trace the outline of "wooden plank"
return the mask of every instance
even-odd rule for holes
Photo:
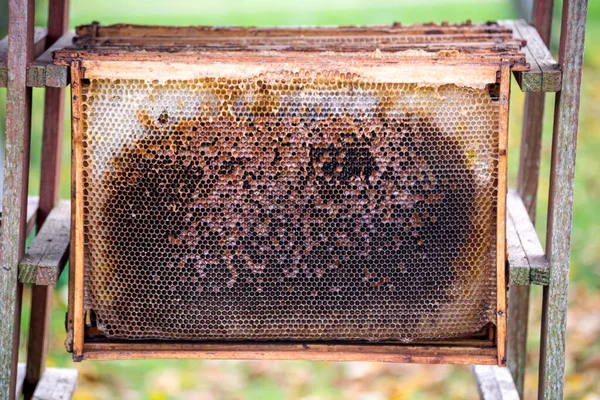
[[[498,22],[502,25],[513,30],[515,37],[526,40],[527,44],[522,50],[526,55],[527,61],[530,65],[530,71],[521,71],[515,72],[515,77],[523,92],[556,92],[561,90],[561,84],[562,74],[558,65],[536,29],[522,20],[504,20]]]
[[[9,20],[8,33],[10,40],[8,44],[6,110],[4,185],[2,208],[0,286],[0,358],[0,399],[15,399],[20,332],[22,295],[22,286],[18,281],[18,264],[24,252],[27,226],[27,191],[28,187],[31,115],[31,89],[26,87],[26,68],[34,56],[34,0],[9,0]]]
[[[35,226],[38,213],[39,203],[39,196],[28,196],[27,203],[27,213],[26,220],[27,218],[26,233],[28,234],[32,231]],[[2,222],[2,212],[0,211],[0,227]],[[0,196],[0,209],[2,208],[2,199]]]
[[[25,363],[20,363],[18,364],[17,373],[17,377],[16,386],[15,397],[16,399],[20,399],[23,393],[23,391],[25,376],[26,368]]]
[[[82,77],[81,62],[75,61],[71,66],[72,125],[72,213],[71,233],[72,241],[71,266],[70,271],[72,271],[70,286],[73,294],[69,308],[72,309],[73,338],[73,353],[75,358],[81,357],[83,353],[84,335],[84,244],[83,221],[83,151],[82,147],[83,137],[81,115],[81,99],[82,90],[81,85]]]
[[[69,200],[62,200],[58,205],[50,214],[23,258],[20,264],[19,271],[19,280],[23,283],[37,285],[55,285],[68,259],[70,239],[70,211],[71,205]]]
[[[475,24],[468,21],[464,24],[452,24],[444,23],[440,24],[428,23],[408,25],[397,23],[390,25],[346,26],[332,26],[310,27],[303,26],[279,27],[251,27],[229,26],[162,26],[148,25],[118,24],[103,26],[96,22],[76,27],[76,33],[81,36],[97,38],[132,37],[205,37],[217,36],[224,37],[238,36],[261,37],[277,35],[284,36],[334,35],[338,36],[361,35],[376,35],[385,34],[389,35],[410,34],[444,35],[458,32],[469,33],[491,33],[504,34],[511,32],[497,23]]]
[[[563,398],[565,358],[567,307],[570,260],[570,241],[572,222],[574,180],[579,111],[587,9],[587,0],[565,0],[563,4],[561,36],[559,52],[559,62],[563,71],[562,82],[562,91],[556,94],[550,178],[549,207],[547,229],[546,252],[550,265],[550,282],[543,292],[541,351],[540,358],[539,399],[558,399]]]
[[[84,347],[83,360],[119,360],[157,358],[232,359],[261,360],[293,360],[352,361],[450,364],[481,364],[492,365],[497,364],[497,349],[461,346],[436,346],[372,345],[293,343],[182,343],[175,342],[167,343],[151,343],[130,342],[126,343],[86,343]]]
[[[8,77],[8,36],[1,40],[0,41],[0,88],[7,87]],[[44,52],[45,49],[47,30],[41,27],[36,27],[34,31],[33,53],[35,58],[36,57]]]
[[[61,49],[72,44],[75,33],[72,31],[66,33],[55,42],[43,53],[32,62],[28,68],[27,73],[27,85],[31,87],[51,87],[64,88],[69,84],[68,66],[54,65],[53,60],[53,51]]]
[[[530,92],[526,94],[522,129],[521,130],[521,138],[517,190],[529,213],[531,220],[535,222],[539,177],[541,148],[542,142],[542,133],[544,113],[545,93]]]
[[[76,369],[56,368],[47,368],[44,372],[41,379],[34,392],[31,400],[69,400],[73,398],[76,389],[78,378],[78,372]]]
[[[557,62],[554,59],[548,48],[538,33],[536,28],[521,20],[514,23],[523,38],[527,40],[527,48],[531,53],[540,69],[542,77],[541,87],[537,88],[528,84],[530,72],[522,72],[516,74],[521,74],[521,86],[530,89],[525,91],[554,92],[559,91],[561,87],[562,74]]]
[[[507,327],[507,366],[511,371],[515,384],[520,395],[524,394],[523,393],[527,356],[527,343],[529,315],[529,309],[530,285],[513,285],[510,287],[508,301],[509,301]]]
[[[519,400],[520,397],[509,370],[506,368],[501,368],[496,366],[476,365],[471,366],[471,371],[476,380],[479,393],[482,400]]]
[[[58,201],[64,129],[64,105],[65,97],[64,89],[60,88],[47,87],[45,91],[44,118],[41,161],[41,171],[45,171],[40,182],[40,198],[38,224],[43,230],[46,225],[46,219]],[[29,395],[39,382],[45,369],[49,334],[53,295],[53,286],[38,286],[34,285],[31,290],[31,310],[28,339],[26,381]],[[68,30],[69,0],[50,0],[48,7],[48,30],[47,41],[49,45],[54,46]],[[61,258],[58,270],[55,274],[57,280],[64,265]],[[51,83],[47,80],[54,74],[46,72],[46,83]],[[70,233],[67,229],[66,238],[68,248]],[[70,225],[70,217],[68,211],[66,217]],[[63,253],[65,259],[68,253]]]
[[[387,65],[379,63],[372,58],[353,58],[353,64],[349,66],[347,57],[330,57],[326,63],[321,60],[312,58],[302,54],[288,54],[285,61],[270,60],[266,63],[265,56],[250,54],[243,60],[223,59],[214,55],[209,58],[197,57],[194,63],[172,61],[116,61],[82,60],[86,79],[136,79],[143,75],[147,79],[194,79],[217,76],[241,79],[259,75],[270,71],[287,68],[291,63],[299,67],[316,68],[328,67],[332,70],[338,68],[349,73],[357,73],[362,79],[383,82],[445,84],[482,88],[488,84],[495,82],[498,64],[482,65],[475,68],[470,64],[460,65],[433,63],[425,59],[412,63]]]
[[[514,285],[527,285],[531,283],[542,285],[547,285],[549,278],[549,266],[545,254],[527,210],[520,197],[516,191],[510,190],[508,194],[508,217],[514,225],[516,236],[511,239],[519,243],[525,256],[525,260],[520,258],[520,253],[514,254],[518,257],[514,259],[509,254],[509,263],[511,266],[511,272],[510,283]],[[527,268],[529,271],[529,275],[525,280],[518,271],[512,277],[513,266],[510,262],[515,262],[515,269],[522,268]],[[517,246],[514,242],[512,245]]]
[[[525,102],[521,134],[521,139],[517,185],[517,192],[525,205],[531,221],[535,225],[540,164],[545,96],[544,92],[527,92],[525,98]],[[527,346],[530,288],[526,286],[513,285],[510,291],[507,327],[508,331],[507,353],[508,357],[508,366],[512,373],[515,384],[520,395],[523,396],[527,355]],[[554,0],[536,0],[533,5],[532,16],[532,24],[538,31],[547,48],[550,48],[553,4]]]
[[[530,285],[530,273],[529,264],[519,237],[509,208],[507,215],[507,237],[508,253],[509,275],[509,286],[520,285]]]
[[[507,175],[507,160],[508,138],[510,83],[510,63],[503,62],[500,68],[499,124],[498,143],[499,148],[498,153],[498,191],[496,225],[496,270],[497,298],[496,319],[497,335],[498,357],[498,365],[505,366],[506,362],[506,292],[507,288],[506,283],[506,211]]]

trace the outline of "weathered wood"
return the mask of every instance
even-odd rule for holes
[[[32,400],[68,400],[72,399],[77,385],[78,375],[78,371],[75,369],[47,368],[44,372],[40,381],[33,394]]]
[[[109,360],[130,359],[163,358],[230,359],[299,360],[392,362],[408,363],[465,364],[478,364],[493,365],[497,364],[497,349],[460,346],[433,346],[377,345],[290,343],[161,343],[149,343],[132,342],[128,343],[86,343],[84,347],[83,359]]]
[[[28,196],[27,205],[26,217],[27,221],[26,228],[26,233],[29,234],[35,226],[38,213],[39,201],[39,196]],[[2,223],[2,213],[0,210],[0,227]],[[2,199],[0,196],[0,208],[2,208]]]
[[[42,144],[41,169],[44,173],[40,183],[40,194],[39,215],[37,221],[42,230],[52,230],[50,222],[54,220],[53,215],[47,224],[46,219],[58,201],[63,137],[64,131],[64,89],[48,87],[45,92],[44,121]],[[53,296],[53,286],[34,286],[31,290],[31,309],[27,354],[26,387],[28,396],[31,395],[41,378],[45,368],[48,345],[49,329]],[[50,0],[48,11],[48,31],[47,40],[48,44],[56,48],[58,42],[62,47],[61,39],[68,29],[69,4],[68,0]],[[46,265],[56,266],[56,270],[51,275],[53,281],[52,285],[58,280],[67,258],[70,234],[69,228],[50,239],[55,246],[55,250],[42,253],[52,255],[52,262]],[[53,73],[58,67],[48,65],[46,69],[46,83],[51,84],[52,78],[57,76]],[[69,204],[65,213],[66,219],[65,223],[70,226]],[[50,58],[46,60],[52,65],[52,54],[46,51],[45,56]],[[64,78],[65,84],[69,81]]]
[[[294,53],[299,53],[305,60],[310,57],[328,62],[338,56],[347,65],[347,55],[351,54],[354,61],[366,66],[373,62],[373,58],[392,59],[401,65],[418,60],[424,55],[434,64],[455,63],[458,58],[464,63],[483,64],[488,63],[497,65],[503,58],[511,63],[513,70],[528,70],[529,66],[525,61],[525,56],[519,51],[523,41],[512,37],[511,31],[494,23],[480,24],[475,30],[472,24],[452,26],[448,24],[404,27],[399,25],[372,27],[309,28],[181,27],[155,27],[122,25],[103,28],[96,23],[76,30],[81,36],[77,38],[75,45],[55,53],[56,64],[67,65],[76,59],[112,61],[159,61],[171,64],[174,60],[183,63],[209,63],[211,58],[229,54],[238,67],[243,60],[255,65],[266,56],[271,63],[278,60],[292,64]],[[365,55],[365,60],[356,60],[357,55]],[[246,50],[245,55],[236,50]],[[274,50],[270,54],[264,50]],[[149,67],[146,73],[154,69]]]
[[[476,380],[481,400],[519,400],[520,396],[514,383],[510,371],[506,368],[502,368],[495,366],[475,365],[471,367],[471,371]]]
[[[17,380],[16,384],[15,397],[16,399],[20,399],[22,395],[25,377],[25,373],[26,369],[25,363],[20,363],[18,364],[17,373]]]
[[[521,135],[521,139],[517,190],[528,211],[531,220],[535,222],[538,185],[539,181],[540,159],[542,140],[542,134],[544,111],[545,93],[526,93],[525,105]]]
[[[0,88],[7,87],[8,77],[8,36],[1,40],[0,41]],[[45,49],[47,30],[41,27],[36,27],[34,31],[34,36],[33,51],[34,57],[40,56]]]
[[[464,24],[450,24],[444,23],[440,24],[428,23],[408,25],[397,23],[390,25],[351,26],[333,27],[329,26],[315,27],[260,27],[216,26],[160,26],[150,25],[116,24],[104,26],[96,22],[76,27],[76,33],[81,36],[97,38],[130,37],[206,37],[217,36],[221,37],[242,36],[270,36],[274,35],[283,36],[337,36],[360,35],[385,35],[410,34],[445,35],[459,32],[466,33],[487,33],[510,34],[510,30],[494,23],[484,24],[474,24],[468,21]]]
[[[550,265],[550,284],[544,288],[539,383],[539,398],[548,399],[559,399],[563,397],[566,335],[566,323],[570,258],[570,241],[572,221],[573,194],[581,83],[587,9],[587,0],[565,0],[563,4],[561,36],[559,52],[559,62],[563,71],[562,80],[562,91],[556,94],[550,178],[549,205],[547,228],[546,252]]]
[[[522,20],[504,20],[498,22],[502,25],[513,30],[515,37],[526,40],[527,44],[522,50],[526,55],[530,67],[530,71],[515,71],[515,77],[520,87],[523,92],[556,92],[561,90],[561,80],[562,74],[557,62],[554,59],[535,27],[531,26]]]
[[[23,283],[37,285],[55,285],[68,259],[70,236],[70,201],[62,200],[55,209],[53,209],[20,263],[19,272],[19,281]]]
[[[0,399],[14,399],[16,389],[17,367],[20,331],[22,292],[22,285],[17,282],[19,262],[24,252],[27,223],[27,195],[29,172],[30,129],[31,103],[31,89],[26,87],[26,67],[32,61],[34,54],[34,0],[9,0],[9,36],[7,65],[8,69],[6,100],[6,117],[4,185],[2,208],[0,286],[0,363]]]
[[[521,135],[521,139],[517,185],[517,190],[527,210],[531,221],[535,224],[540,165],[545,93],[530,92],[526,93]],[[515,384],[520,395],[523,397],[525,373],[527,357],[527,341],[530,289],[528,285],[512,285],[509,296],[508,325],[508,342],[507,346],[508,356],[508,366],[512,372]],[[553,0],[535,0],[533,7],[531,21],[548,49],[550,48],[553,4]]]
[[[42,54],[34,60],[28,68],[27,73],[27,85],[33,87],[48,87],[63,88],[67,86],[69,82],[68,70],[67,66],[54,65],[53,60],[53,51],[61,49],[71,44],[75,35],[73,31],[69,31],[63,35]]]
[[[83,60],[82,65],[85,71],[85,78],[92,79],[136,79],[143,75],[145,79],[163,79],[166,75],[171,79],[194,79],[211,76],[231,77],[236,79],[254,76],[274,70],[284,69],[291,64],[306,66],[325,66],[333,70],[338,69],[359,74],[363,79],[384,82],[447,84],[455,84],[459,86],[482,87],[495,82],[499,63],[479,66],[475,68],[469,63],[452,64],[448,61],[432,63],[428,58],[413,59],[409,62],[389,65],[389,61],[359,56],[353,58],[353,63],[349,65],[347,57],[328,56],[326,62],[321,58],[300,53],[287,53],[283,59],[279,57],[266,61],[265,56],[252,53],[244,56],[243,60],[236,60],[225,54],[221,55],[211,54],[211,58],[196,57],[194,63],[186,62],[179,62],[179,58],[168,61],[141,61]],[[394,61],[402,61],[395,58]]]
[[[508,211],[507,218],[514,227],[514,235],[507,235],[509,242],[509,249],[513,249],[513,255],[509,251],[510,279],[510,285],[529,285],[530,283],[542,285],[547,285],[549,281],[549,267],[545,254],[527,210],[516,191],[510,190],[508,194]]]
[[[507,235],[508,253],[509,275],[509,284],[512,293],[512,287],[516,285],[530,285],[530,272],[529,263],[525,254],[514,223],[510,215],[510,207],[507,214]]]

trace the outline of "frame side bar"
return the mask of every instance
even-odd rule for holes
[[[510,75],[511,71],[509,63],[503,62],[500,66],[499,130],[498,139],[498,195],[496,229],[496,258],[497,302],[496,317],[498,357],[498,365],[502,366],[506,365],[506,274],[506,213],[507,191],[507,158],[508,136],[509,110],[510,84]]]

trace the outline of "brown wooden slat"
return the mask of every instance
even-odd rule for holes
[[[502,25],[513,30],[515,37],[526,40],[527,44],[522,50],[526,55],[527,61],[530,65],[530,71],[515,71],[515,77],[520,87],[523,92],[556,92],[561,90],[562,73],[558,64],[554,59],[548,48],[535,28],[522,20],[504,20],[498,22]]]
[[[451,51],[442,55],[435,61],[444,62],[458,58],[467,63],[472,59],[479,64],[491,59],[493,63],[509,60],[514,70],[529,70],[524,54],[519,51],[523,40],[513,36],[510,30],[495,23],[454,25],[444,24],[439,25],[429,24],[402,26],[398,24],[383,26],[351,27],[258,28],[252,27],[176,27],[116,25],[105,27],[95,24],[77,28],[78,37],[74,46],[56,52],[57,63],[68,66],[71,61],[82,57],[88,59],[96,57],[107,59],[114,57],[119,60],[139,59],[152,60],[165,58],[169,63],[175,58],[182,60],[187,57],[193,63],[201,56],[219,51],[232,52],[235,59],[243,58],[238,51],[243,50],[247,53],[253,50],[272,50],[279,53],[299,51],[305,55],[309,52],[335,51],[336,53],[361,52],[369,55],[376,49],[400,62],[418,57],[413,53],[403,58],[397,53],[406,50],[424,50],[430,52]],[[432,59],[430,53],[427,58]]]
[[[189,358],[202,359],[293,360],[349,361],[454,364],[475,364],[496,365],[498,361],[497,356],[497,348],[484,348],[464,346],[425,346],[379,345],[329,344],[297,343],[182,343],[139,343],[127,342],[123,343],[86,343],[83,348],[82,357],[73,356],[76,361],[97,359],[102,360],[165,358],[185,359]]]
[[[72,44],[75,33],[71,31],[65,34],[60,38],[42,54],[31,63],[27,70],[27,85],[31,87],[65,87],[69,84],[68,71],[68,67],[64,66],[54,65],[53,60],[53,51],[61,49]]]
[[[19,281],[26,284],[43,285],[55,285],[68,259],[70,239],[70,201],[64,199],[52,210],[41,229],[23,258],[19,267]]]
[[[32,400],[68,400],[72,399],[76,389],[78,377],[78,372],[76,369],[56,368],[47,368],[44,372],[41,379],[36,388],[33,394]]]
[[[511,376],[510,371],[506,368],[501,368],[496,366],[478,365],[471,366],[471,371],[476,380],[479,393],[481,400],[520,400],[519,394]]]
[[[45,91],[44,108],[44,121],[42,141],[41,169],[44,173],[44,179],[40,179],[40,201],[37,222],[38,226],[43,226],[47,218],[59,200],[60,175],[62,148],[64,129],[64,114],[65,92],[63,88],[46,87]],[[31,311],[27,344],[27,354],[25,382],[28,392],[32,392],[42,377],[46,365],[52,308],[53,286],[32,286],[31,291]],[[69,9],[69,0],[49,0],[48,5],[47,44],[54,45],[68,31]]]
[[[509,253],[509,260],[510,272],[509,276],[511,285],[526,285],[530,283],[542,285],[547,285],[549,281],[549,266],[543,249],[528,213],[519,195],[514,190],[510,190],[507,197],[508,207],[508,213],[507,220],[511,220],[514,226],[517,236],[507,237],[509,241],[509,248],[519,246],[522,248],[522,253],[518,251],[512,254]],[[523,253],[525,255],[527,264],[521,257]],[[525,269],[529,269],[528,280]],[[513,262],[515,267],[513,273]]]
[[[270,27],[208,26],[165,26],[122,24],[118,24],[103,26],[97,22],[87,25],[77,26],[76,33],[81,36],[94,37],[94,38],[127,36],[146,37],[158,36],[179,37],[202,36],[247,36],[251,37],[281,35],[279,36],[318,35],[324,34],[341,36],[354,35],[362,35],[385,34],[393,35],[410,33],[415,34],[444,35],[458,32],[479,33],[509,33],[507,29],[495,23],[475,24],[468,21],[464,24],[452,24],[444,23],[440,24],[428,23],[408,25],[404,26],[398,22],[391,25],[349,26],[333,27],[329,26],[319,27]]]
[[[8,69],[7,65],[8,57],[8,36],[1,40],[0,41],[0,88],[7,86],[8,74]],[[47,29],[40,27],[36,27],[34,33],[34,40],[33,47],[34,57],[36,57],[41,54],[42,54],[45,49]]]

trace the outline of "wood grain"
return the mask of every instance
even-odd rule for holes
[[[509,251],[510,281],[510,285],[529,285],[530,283],[542,285],[547,285],[549,282],[549,266],[545,254],[527,210],[520,197],[516,191],[510,190],[507,197],[508,213],[507,218],[514,227],[514,233],[517,236],[509,236],[509,248],[514,250],[513,256]],[[515,247],[520,247],[520,249],[515,249]]]
[[[471,371],[476,380],[479,393],[482,400],[519,400],[520,397],[509,370],[506,368],[500,368],[496,366],[475,365],[471,367]]]
[[[40,233],[44,230],[51,231],[55,222],[55,217],[51,216],[51,221],[46,221],[58,200],[60,172],[62,157],[62,145],[64,129],[64,90],[57,88],[46,88],[45,93],[41,164],[41,169],[43,177],[40,182],[40,202],[37,223],[41,228]],[[40,380],[45,369],[49,335],[49,326],[52,308],[53,292],[53,287],[34,285],[31,290],[31,311],[28,340],[26,381],[27,395],[30,396]],[[70,233],[67,228],[66,232],[56,231],[56,237],[47,238],[55,245],[53,250],[43,250],[47,262],[40,263],[41,268],[36,273],[45,269],[49,273],[43,274],[51,279],[48,283],[55,284],[64,266],[68,253],[64,251],[69,247]],[[47,45],[56,48],[61,37],[68,29],[68,12],[69,4],[68,0],[50,0],[48,7],[48,24]],[[48,49],[44,54],[31,64],[28,69],[28,81],[32,66],[43,57],[50,55],[49,63],[53,64],[51,54]],[[46,79],[51,76],[56,66],[47,65]],[[63,245],[56,246],[62,239]],[[67,211],[67,225],[70,219]],[[56,264],[55,270],[51,271]]]
[[[487,33],[510,34],[510,30],[495,24],[474,24],[469,21],[463,24],[452,24],[444,23],[440,24],[428,23],[408,25],[397,23],[390,25],[348,26],[334,27],[330,26],[314,27],[248,27],[214,26],[166,26],[123,24],[116,24],[104,26],[96,22],[86,25],[76,27],[76,33],[81,36],[97,38],[130,37],[183,37],[240,36],[260,37],[276,35],[283,36],[315,36],[320,35],[337,36],[360,35],[382,35],[413,34],[444,35],[456,33]]]
[[[528,261],[511,215],[509,206],[507,214],[507,237],[508,253],[509,275],[509,285],[511,288],[515,285],[530,285],[530,270]]]
[[[516,37],[522,38],[528,44],[521,50],[526,54],[530,69],[529,71],[516,71],[515,76],[518,83],[523,92],[555,92],[560,90],[561,86],[561,78],[562,74],[559,67],[542,39],[536,29],[522,20],[500,22],[505,26],[512,29]]]
[[[63,88],[67,86],[69,82],[68,71],[68,67],[64,66],[54,65],[53,60],[53,52],[63,48],[72,44],[75,33],[71,31],[63,35],[57,40],[44,52],[31,63],[27,70],[27,85],[31,87],[52,87]]]
[[[547,225],[546,254],[550,264],[550,284],[544,288],[539,383],[539,399],[558,399],[563,398],[566,336],[566,324],[570,259],[570,241],[572,222],[574,180],[583,58],[587,9],[587,0],[566,0],[563,4],[561,36],[559,51],[559,62],[563,71],[562,80],[562,91],[556,94],[550,177],[548,221]]]
[[[358,361],[449,364],[483,364],[492,365],[497,363],[497,349],[492,347],[443,346],[367,345],[336,344],[288,343],[152,343],[128,342],[130,343],[85,343],[83,359],[108,360],[160,358],[170,358],[181,359],[190,358],[201,359],[296,360],[346,361]]]
[[[498,22],[502,25],[513,30],[515,37],[526,40],[527,44],[522,50],[525,54],[530,67],[530,71],[519,71],[515,72],[515,77],[520,87],[523,92],[556,92],[561,90],[561,78],[562,74],[558,65],[552,56],[548,48],[540,36],[536,28],[528,24],[522,20],[504,20]]]
[[[502,366],[506,366],[506,292],[507,288],[506,283],[506,221],[507,167],[508,134],[509,118],[510,78],[510,64],[505,62],[500,67],[499,123],[498,144],[499,149],[498,160],[498,187],[497,210],[496,226],[497,230],[496,235],[496,262],[497,304],[496,315],[498,358],[498,365]]]
[[[7,87],[8,77],[8,36],[1,40],[0,41],[0,88]],[[33,53],[33,57],[39,56],[45,49],[47,30],[41,27],[36,27],[34,31]]]
[[[30,142],[31,110],[31,89],[26,87],[26,66],[32,61],[34,54],[34,0],[9,0],[9,22],[8,33],[9,37],[7,62],[8,74],[6,97],[6,116],[4,182],[2,208],[0,282],[0,355],[0,399],[14,399],[16,388],[18,354],[20,333],[22,294],[22,286],[18,281],[18,266],[24,251],[27,227],[27,215]]]
[[[22,283],[47,286],[50,285],[55,285],[68,259],[70,239],[70,211],[71,205],[69,200],[63,200],[58,205],[50,214],[21,261],[19,269],[19,279]]]
[[[544,92],[527,92],[525,98],[525,102],[521,134],[521,138],[517,184],[517,192],[521,198],[529,215],[531,221],[535,226],[540,164],[545,96]],[[524,390],[525,372],[527,357],[527,343],[530,289],[528,285],[511,285],[509,297],[509,305],[507,326],[508,332],[507,352],[508,356],[508,365],[512,373],[517,389],[522,397]],[[553,0],[536,0],[533,5],[532,16],[532,25],[536,28],[547,48],[550,48],[552,20]]]
[[[362,79],[384,82],[443,84],[484,88],[488,83],[495,83],[498,63],[474,67],[470,64],[432,63],[426,59],[414,60],[410,63],[387,65],[374,62],[372,58],[355,58],[352,65],[348,65],[348,59],[331,57],[325,62],[300,54],[289,54],[285,60],[273,59],[266,63],[264,56],[247,56],[248,60],[238,61],[213,55],[209,58],[198,56],[183,63],[178,60],[164,61],[124,61],[102,60],[82,60],[82,66],[85,71],[85,78],[92,79],[116,78],[121,79],[138,79],[141,75],[146,79],[194,79],[218,76],[239,79],[255,76],[269,71],[289,69],[292,63],[295,69],[303,67],[324,67],[330,70],[337,69],[358,74]]]
[[[78,372],[76,369],[56,368],[47,368],[44,372],[41,379],[34,392],[31,400],[69,400],[73,398],[76,389],[78,378]]]
[[[73,294],[69,308],[72,309],[73,337],[72,351],[75,360],[83,355],[84,332],[84,244],[83,221],[83,188],[82,183],[83,161],[83,152],[82,147],[83,137],[81,115],[81,104],[80,98],[82,94],[81,82],[82,78],[81,63],[76,61],[71,66],[72,127],[72,173],[73,177],[72,188],[72,245],[71,263],[72,279],[70,290]]]

